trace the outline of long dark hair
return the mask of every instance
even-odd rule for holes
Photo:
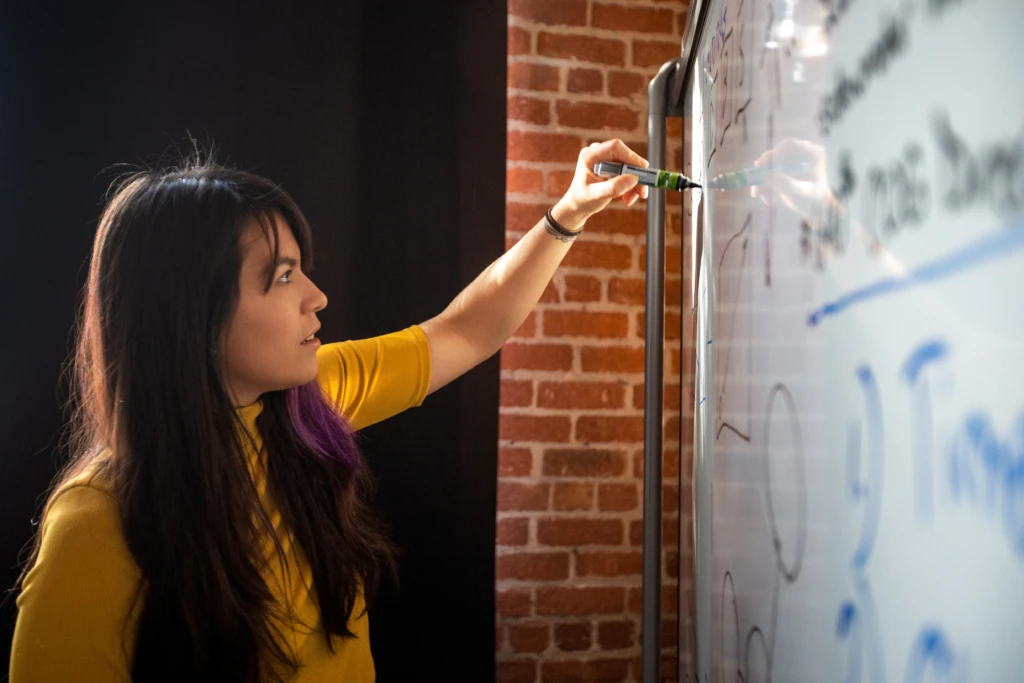
[[[216,347],[238,301],[243,231],[257,219],[277,259],[279,241],[276,217],[289,225],[300,248],[304,272],[313,265],[310,227],[293,199],[278,186],[257,175],[221,166],[197,153],[174,168],[140,171],[116,181],[98,224],[80,316],[71,390],[70,461],[57,478],[47,508],[63,483],[93,468],[106,473],[117,497],[124,536],[143,578],[134,597],[139,611],[132,669],[133,681],[259,681],[269,655],[295,670],[298,663],[268,619],[275,602],[262,576],[261,534],[269,534],[283,563],[283,546],[264,510],[248,470],[244,429],[225,387]],[[361,592],[369,605],[386,570],[393,574],[395,552],[367,501],[374,487],[349,425],[327,402],[316,381],[307,385],[263,394],[257,425],[266,451],[267,484],[285,523],[309,563],[328,647],[333,651],[332,636],[354,637],[347,624]],[[19,586],[39,553],[38,533]]]

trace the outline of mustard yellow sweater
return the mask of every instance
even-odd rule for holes
[[[128,683],[130,676],[137,613],[127,614],[141,574],[124,541],[118,514],[118,503],[108,483],[87,472],[64,485],[43,516],[41,550],[17,600],[18,612],[10,664],[10,683]],[[431,370],[427,338],[418,326],[400,332],[366,340],[327,344],[318,349],[319,383],[356,430],[421,404],[426,394]],[[283,567],[269,537],[264,545],[269,564],[265,580],[279,602],[295,618],[282,629],[302,666],[294,682],[311,683],[342,681],[358,683],[373,681],[376,676],[369,646],[368,622],[361,598],[354,607],[349,626],[358,638],[345,640],[334,638],[335,652],[332,656],[324,639],[309,566],[299,548],[292,554],[291,535],[282,527],[280,514],[266,496],[266,484],[258,451],[249,453],[251,473],[284,547],[287,568]],[[263,406],[259,402],[238,411],[260,447],[262,443],[254,423]],[[127,638],[121,640],[127,617]]]

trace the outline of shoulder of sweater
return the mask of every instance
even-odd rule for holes
[[[48,504],[44,524],[51,525],[55,522],[76,525],[102,523],[120,524],[119,507],[114,489],[107,475],[93,465],[59,485]]]

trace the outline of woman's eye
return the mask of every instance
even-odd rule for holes
[[[282,274],[283,275],[277,280],[281,282],[287,283],[291,282],[290,277],[291,279],[292,270],[289,270]]]

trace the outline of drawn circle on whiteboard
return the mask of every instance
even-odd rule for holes
[[[765,497],[773,545],[778,567],[787,582],[792,583],[796,581],[801,570],[806,548],[807,522],[806,518],[807,500],[806,477],[802,438],[796,406],[791,394],[784,384],[778,382],[770,389],[765,412],[765,419],[763,468]],[[796,496],[797,502],[794,550],[792,559],[788,564],[784,556],[784,545],[780,533],[772,490],[771,467],[771,429],[776,398],[781,396],[788,413],[795,477],[795,489],[786,489],[787,493]]]
[[[740,664],[740,632],[738,608],[735,585],[731,572],[726,571],[723,577],[722,584],[719,618],[719,641],[718,645],[719,653],[718,680],[724,683],[729,683],[728,671],[734,673],[732,683],[742,683],[743,679]],[[726,625],[728,621],[731,625],[730,633],[726,633]],[[727,647],[732,652],[727,652]]]
[[[770,683],[773,657],[772,650],[774,646],[769,644],[768,640],[772,640],[771,635],[766,639],[765,634],[760,627],[755,625],[748,630],[744,650],[744,667],[745,677],[741,679],[741,683],[760,681]],[[752,657],[755,645],[759,646],[760,657],[756,658]],[[754,664],[756,662],[762,665],[755,669]]]

